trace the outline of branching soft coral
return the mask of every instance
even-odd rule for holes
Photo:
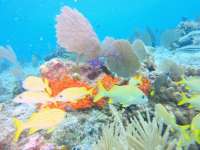
[[[110,149],[119,150],[132,150],[130,149],[139,150],[172,150],[175,148],[176,140],[173,140],[169,139],[169,127],[165,128],[163,123],[159,121],[154,118],[151,119],[149,111],[146,111],[145,120],[141,113],[138,114],[138,117],[134,117],[134,118],[131,123],[129,123],[127,127],[124,127],[121,120],[120,119],[119,113],[117,112],[113,106],[110,106],[111,110],[115,118],[114,122],[107,126],[103,127],[103,131],[102,136],[97,143],[93,147],[94,150],[112,150]]]
[[[5,46],[7,47],[0,46],[0,60],[1,58],[5,59],[14,64],[18,63],[18,61],[15,53],[11,46]]]
[[[7,47],[0,46],[0,60],[3,59],[4,59],[10,62],[13,66],[11,69],[11,72],[13,76],[16,76],[14,77],[18,80],[21,80],[24,76],[24,74],[21,66],[13,49],[11,46],[5,46]]]

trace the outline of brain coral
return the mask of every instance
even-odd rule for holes
[[[68,50],[69,51],[74,52],[89,59],[92,59],[99,55],[100,49],[100,43],[98,38],[91,25],[87,19],[78,11],[69,7],[66,6],[62,8],[61,13],[61,14],[57,16],[56,33],[57,39],[57,43],[62,47]]]

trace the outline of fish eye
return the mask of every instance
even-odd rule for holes
[[[61,98],[63,98],[63,95],[58,96]]]
[[[20,99],[22,99],[22,96],[19,96]]]
[[[146,98],[144,97],[146,96],[142,95],[142,99]]]

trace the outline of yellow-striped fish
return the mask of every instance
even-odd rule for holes
[[[26,129],[30,129],[29,132],[29,134],[32,134],[41,129],[48,129],[48,133],[49,132],[53,131],[54,128],[62,122],[65,117],[66,114],[67,113],[62,110],[58,109],[43,109],[38,112],[32,114],[32,115],[27,121],[23,122],[15,118],[13,120],[16,127],[16,133],[15,131],[14,141],[17,142],[22,132]]]

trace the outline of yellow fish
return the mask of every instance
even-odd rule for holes
[[[40,91],[42,92],[26,91],[16,96],[13,101],[19,103],[34,104],[40,104],[38,103],[43,104],[54,100],[52,99],[54,98],[52,98],[45,92]]]
[[[58,109],[43,109],[38,112],[32,114],[32,115],[27,121],[23,122],[15,118],[13,120],[16,127],[16,133],[15,131],[14,141],[17,142],[22,132],[26,129],[30,129],[29,132],[29,134],[32,134],[41,129],[48,129],[48,133],[49,132],[53,131],[54,128],[62,122],[65,117],[66,114],[67,113],[62,110]]]
[[[190,127],[190,125],[179,125],[176,123],[176,119],[175,115],[171,112],[168,112],[165,107],[161,104],[156,104],[155,107],[155,113],[157,118],[161,120],[167,125],[171,126],[172,132],[173,130],[178,131],[178,132],[180,136],[180,138],[177,144],[177,147],[183,147],[181,146],[186,145],[190,143],[191,143],[192,139],[192,138],[189,133],[188,131]]]
[[[184,93],[182,95],[183,99],[178,102],[178,106],[179,105],[189,104],[189,108],[194,108],[195,109],[200,110],[200,94],[194,94],[190,97],[192,98],[187,98]]]
[[[194,76],[192,77],[186,78],[185,82],[189,87],[191,91],[193,94],[198,94],[196,93],[200,94],[200,77]]]
[[[50,96],[51,94],[51,89],[49,88],[48,81],[47,79],[43,79],[39,77],[34,76],[30,76],[28,77],[23,81],[22,85],[25,90],[37,92],[42,91],[46,91]]]
[[[161,104],[156,104],[155,107],[155,111],[156,117],[160,119],[166,123],[166,124],[171,126],[175,128],[176,128],[178,127],[176,123],[176,118],[173,113],[168,112],[165,107]]]
[[[192,120],[191,124],[191,128],[192,134],[197,143],[200,144],[200,113],[196,115]]]
[[[88,95],[92,95],[92,93],[93,89],[89,90],[88,90],[84,87],[71,87],[73,88],[69,88],[65,89],[61,92],[55,97],[55,101],[68,102],[76,102],[81,99]]]
[[[108,97],[112,100],[109,100],[114,103],[119,103],[126,107],[132,104],[143,104],[148,102],[148,98],[145,95],[138,87],[139,81],[134,79],[135,78],[131,78],[128,85],[123,85],[121,86],[115,85],[108,91],[104,88],[100,80],[98,83],[98,93],[95,97],[93,101],[96,102],[102,98],[104,97]]]

